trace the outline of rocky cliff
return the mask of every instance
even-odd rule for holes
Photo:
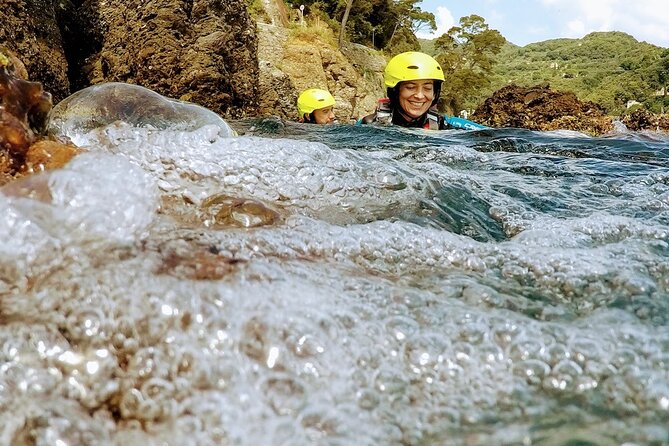
[[[384,97],[383,76],[386,59],[378,52],[358,44],[346,43],[341,49],[337,45],[332,31],[316,18],[309,17],[291,22],[290,17],[299,17],[297,11],[289,11],[282,0],[262,0],[263,13],[258,19],[258,59],[260,72],[259,85],[259,113],[263,115],[276,115],[286,119],[297,119],[297,113],[295,107],[297,95],[303,90],[309,88],[322,88],[331,92],[336,100],[335,111],[339,121],[345,123],[374,111],[378,98]]]
[[[0,42],[16,53],[25,64],[31,79],[41,81],[57,102],[75,90],[100,82],[117,81],[140,84],[167,96],[198,103],[225,116],[238,117],[256,114],[258,77],[256,26],[246,11],[246,0],[86,0],[55,2],[51,0],[13,0],[0,13]]]
[[[70,84],[68,78],[68,65],[65,55],[58,19],[62,15],[63,9],[52,0],[15,0],[2,2],[0,10],[0,43],[15,53],[25,66],[28,76],[32,79],[42,82],[46,91],[50,92],[57,101],[70,94]]]
[[[75,91],[97,83],[115,81],[139,84],[166,96],[200,104],[226,117],[236,118],[259,115],[275,115],[290,119],[296,118],[295,101],[300,90],[311,87],[327,88],[337,99],[336,110],[341,122],[373,110],[377,97],[382,96],[381,74],[385,61],[383,57],[363,47],[348,44],[342,51],[321,38],[301,38],[291,25],[283,2],[263,0],[267,22],[258,24],[247,14],[247,0],[61,0],[12,0],[0,12],[0,44],[4,44],[24,62],[30,79],[40,81],[56,103]]]
[[[296,105],[297,95],[303,90],[309,88],[322,88],[331,92],[336,100],[335,111],[339,121],[344,123],[373,111],[379,98],[384,96],[383,81],[383,71],[386,62],[383,56],[361,45],[348,43],[340,50],[326,40],[328,29],[322,29],[324,37],[319,36],[317,31],[308,31],[263,23],[258,23],[258,57],[260,73],[259,84],[259,114],[264,115],[274,115],[293,120],[297,118]]]

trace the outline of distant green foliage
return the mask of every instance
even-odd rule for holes
[[[498,89],[510,83],[526,86],[547,82],[553,89],[573,92],[582,100],[592,101],[601,105],[610,114],[620,114],[625,111],[628,101],[638,101],[651,111],[661,112],[667,98],[655,95],[669,80],[669,51],[644,42],[639,42],[629,35],[621,32],[594,32],[581,39],[555,39],[519,47],[507,43],[497,56],[492,70],[491,83],[470,99],[469,106],[474,107]]]
[[[251,17],[257,20],[261,18],[267,19],[267,15],[263,6],[261,0],[247,0],[247,11]]]

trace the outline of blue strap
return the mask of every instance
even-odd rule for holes
[[[486,129],[491,128],[483,125],[482,125],[466,119],[452,116],[444,115],[444,120],[447,125],[453,128],[457,129],[472,130]]]

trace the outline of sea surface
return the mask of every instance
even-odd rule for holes
[[[63,169],[35,175],[0,188],[0,445],[466,445],[669,445],[669,136],[655,133],[630,133],[623,128],[599,138],[573,132],[536,132],[519,129],[429,131],[352,125],[314,126],[268,118],[226,122],[208,110],[168,100],[140,87],[107,84],[82,91],[53,108],[49,131],[86,149]]]

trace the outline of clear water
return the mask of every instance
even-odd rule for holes
[[[151,94],[129,87],[113,100],[128,102],[120,109],[107,107],[109,96],[95,89],[55,109],[51,129],[89,149],[61,170],[40,174],[0,190],[0,444],[77,445],[669,445],[669,138],[650,134],[619,133],[602,139],[569,132],[540,133],[513,129],[467,132],[345,126],[319,127],[265,119],[230,123],[241,136],[206,110],[144,107]]]

